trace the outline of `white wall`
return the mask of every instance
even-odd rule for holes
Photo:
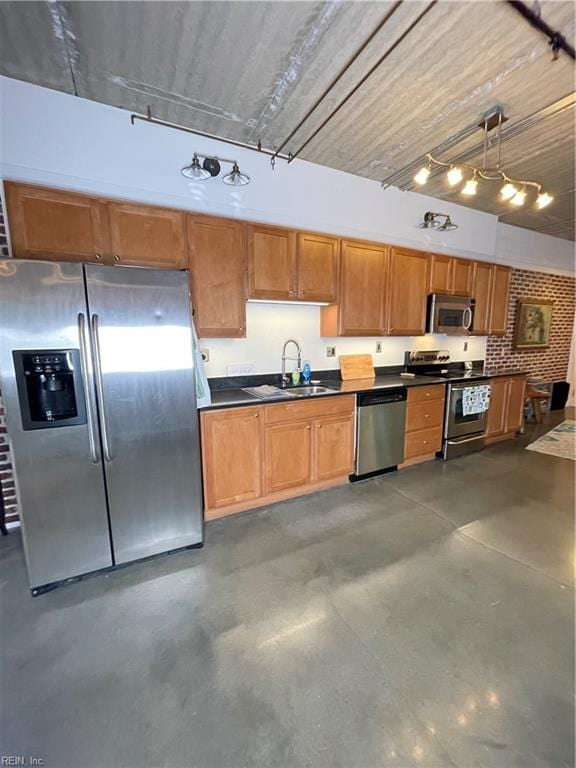
[[[573,269],[571,243],[499,224],[495,216],[394,188],[384,190],[375,182],[299,160],[289,166],[280,160],[273,171],[267,157],[212,141],[138,122],[133,127],[126,111],[0,76],[0,177],[139,201],[404,245],[549,271],[569,272]],[[296,335],[314,367],[331,367],[323,352],[327,342],[319,338],[319,308],[276,305],[248,305],[247,340],[208,340],[212,358],[207,370],[209,376],[224,375],[226,362],[255,362],[257,371],[278,371],[282,341],[289,335]],[[227,186],[217,179],[193,184],[180,175],[180,168],[189,162],[194,151],[235,158],[252,178],[252,184],[238,190]],[[451,350],[459,359],[484,356],[485,340],[472,339],[473,354],[464,354],[461,340],[434,339],[384,339],[383,354],[375,358],[376,364],[400,363],[404,349],[434,345]],[[438,210],[450,214],[461,227],[454,232],[438,233],[416,228],[426,210]],[[337,339],[337,353],[373,351],[375,339]]]

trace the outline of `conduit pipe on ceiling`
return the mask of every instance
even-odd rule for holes
[[[526,19],[531,26],[544,34],[548,39],[549,44],[552,48],[554,60],[558,58],[558,53],[561,49],[570,56],[574,61],[576,57],[575,49],[569,44],[561,33],[555,30],[542,19],[541,15],[537,14],[523,3],[517,0],[507,0],[508,4],[516,10],[522,17]]]
[[[404,0],[399,0],[394,5],[384,16],[374,29],[352,56],[345,64],[335,77],[286,138],[281,143],[276,151],[275,156],[282,150],[309,118],[317,108],[359,57],[401,5]]]
[[[432,0],[426,7],[376,62],[362,78],[348,93],[321,123],[306,141],[300,145],[296,151],[289,156],[288,163],[292,162],[301,152],[333,118],[368,79],[418,24],[422,19],[436,4],[438,0]]]
[[[243,142],[225,138],[212,134],[200,131],[158,119],[152,116],[150,106],[147,106],[147,116],[132,113],[129,118],[133,126],[137,120],[143,122],[184,132],[197,136],[225,143],[233,146],[263,154],[271,157],[272,161],[278,156],[282,159],[289,160],[289,156],[262,147],[260,141],[256,146]]]

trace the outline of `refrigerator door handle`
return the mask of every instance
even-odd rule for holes
[[[80,349],[82,376],[85,392],[86,411],[87,419],[89,444],[91,459],[94,464],[98,464],[100,460],[98,454],[95,430],[95,423],[92,405],[92,396],[88,372],[89,372],[89,360],[87,352],[86,335],[86,318],[84,314],[80,312],[77,317]]]
[[[106,462],[112,462],[112,456],[110,447],[106,417],[101,360],[99,337],[99,315],[93,314],[91,318],[91,328],[94,353],[95,375],[96,386],[98,397],[100,402],[101,428],[103,451]]]

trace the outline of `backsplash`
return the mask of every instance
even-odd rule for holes
[[[531,375],[539,376],[545,382],[561,381],[566,380],[568,369],[571,340],[574,324],[576,280],[571,277],[513,268],[512,272],[506,336],[499,337],[489,337],[486,346],[486,366],[496,372],[511,368],[526,370]],[[549,348],[544,350],[518,351],[513,349],[517,302],[521,298],[528,299],[546,299],[554,301],[550,342]]]
[[[339,369],[338,354],[372,354],[375,366],[403,365],[405,351],[416,349],[447,349],[454,361],[485,359],[486,337],[461,337],[429,334],[417,337],[407,337],[321,338],[320,333],[320,310],[319,306],[254,303],[247,303],[247,337],[243,339],[205,339],[200,342],[201,347],[209,349],[210,361],[205,365],[206,375],[211,378],[228,375],[227,366],[231,364],[254,364],[253,374],[280,372],[283,343],[289,338],[293,338],[301,345],[303,360],[309,360],[313,370]],[[336,346],[336,357],[332,358],[326,356],[326,346]],[[376,353],[376,342],[382,343],[382,353]],[[287,354],[293,355],[292,346]],[[463,350],[466,342],[468,349]]]

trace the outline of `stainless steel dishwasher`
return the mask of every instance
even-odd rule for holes
[[[404,442],[406,407],[406,388],[401,387],[378,392],[357,394],[356,454],[355,473],[351,478],[352,482],[395,469],[404,459]]]

